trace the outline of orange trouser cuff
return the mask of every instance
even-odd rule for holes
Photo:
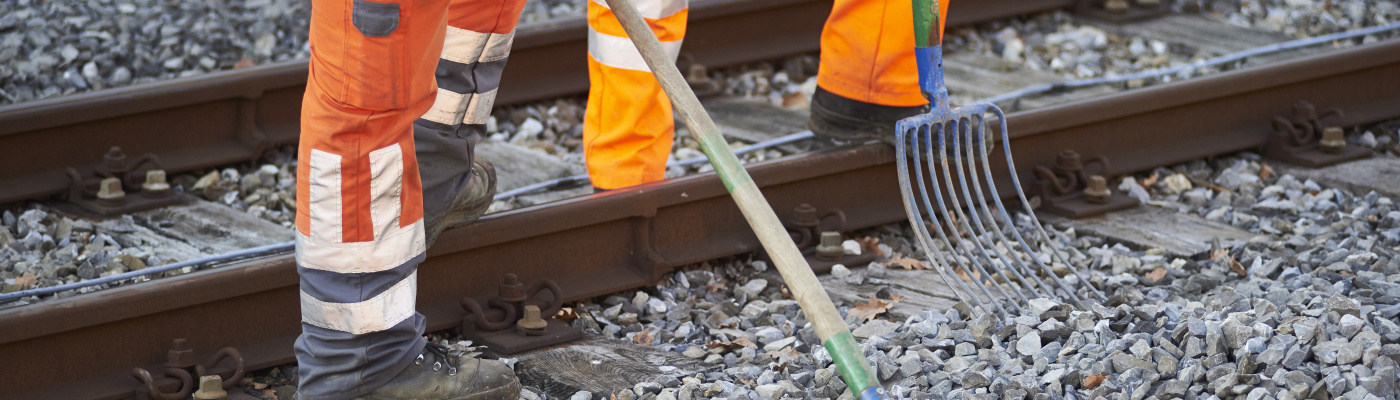
[[[913,13],[910,3],[906,1],[836,0],[822,33],[818,85],[830,92],[854,100],[881,105],[902,107],[923,105],[929,103],[919,91],[916,61],[914,55]]]

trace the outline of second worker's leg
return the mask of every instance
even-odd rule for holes
[[[588,59],[590,86],[584,124],[583,141],[588,172],[594,188],[609,190],[661,180],[665,175],[665,164],[670,152],[674,135],[674,126],[670,102],[636,48],[603,0],[591,0],[588,5]],[[632,0],[673,61],[678,55],[687,24],[688,6],[687,0]]]
[[[503,70],[506,64],[515,31],[525,0],[453,0],[449,8],[444,45],[434,73],[439,91],[431,109],[413,124],[419,164],[424,183],[425,214],[428,244],[432,244],[440,232],[448,228],[472,222],[486,212],[495,193],[495,168],[490,162],[474,155],[475,144],[485,136],[485,124],[491,113]]]
[[[913,16],[910,2],[889,0],[837,0],[822,32],[818,87],[810,102],[809,127],[816,135],[840,141],[861,141],[875,139],[893,143],[895,123],[900,119],[919,114],[925,110],[928,101],[920,94],[914,50]]]

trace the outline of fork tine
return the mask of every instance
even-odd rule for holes
[[[964,273],[976,288],[1004,315],[1009,315],[1001,300],[988,289],[985,281],[988,275],[984,273],[977,273],[973,267],[977,265],[977,261],[964,246],[955,246],[953,242],[947,235],[948,229],[952,229],[956,236],[956,221],[948,215],[936,177],[936,167],[932,160],[936,157],[941,157],[933,152],[933,144],[934,140],[931,136],[937,134],[940,142],[944,131],[948,128],[945,123],[932,125],[924,137],[925,147],[929,162],[928,168],[920,171],[919,180],[920,193],[929,214],[931,223],[938,224],[937,219],[940,214],[946,223],[952,225],[938,225],[938,229],[933,229],[948,251],[962,254],[962,258],[953,257],[953,261],[957,263],[956,268]],[[929,200],[929,194],[931,190],[938,203]],[[917,159],[915,164],[922,164]],[[934,211],[936,203],[937,212]],[[950,262],[950,268],[954,264]]]
[[[1061,255],[1058,246],[1045,230],[1031,208],[1017,174],[1009,145],[1010,141],[1009,133],[1006,123],[1006,117],[1003,111],[993,103],[988,107],[998,118],[1003,148],[1012,184],[1025,212],[1031,220],[1033,226],[1043,242],[1052,247],[1052,256],[1063,264],[1078,276],[1076,269]],[[1052,280],[1056,282],[1069,296],[1082,306],[1086,306],[1076,293],[1045,265],[1037,261]],[[1087,279],[1080,277],[1080,282],[1085,287],[1101,301],[1106,301],[1106,297],[1089,283]],[[992,198],[997,202],[998,206],[1004,209],[999,196],[992,187]],[[1021,240],[1022,245],[1028,247],[1024,240]],[[1020,239],[1019,231],[1017,233],[1018,239]]]
[[[950,196],[945,203],[943,191],[939,185],[937,177],[930,175],[929,181],[933,189],[931,191],[937,200],[938,211],[945,221],[949,221],[953,228],[952,234],[958,241],[957,249],[968,259],[971,269],[963,268],[971,276],[974,269],[978,274],[977,278],[985,292],[988,285],[1002,294],[1003,299],[1010,300],[1012,296],[1001,286],[996,284],[992,280],[993,275],[988,272],[981,264],[983,259],[991,267],[991,262],[984,249],[982,252],[983,258],[979,259],[957,234],[957,224],[969,220],[961,213],[961,207],[957,200],[949,171],[947,156],[947,145],[945,138],[948,132],[957,129],[957,125],[953,120],[945,119],[942,123],[937,138],[937,151],[935,152],[930,141],[927,153],[930,157],[930,173],[935,169],[940,170]],[[951,250],[953,242],[942,232],[938,232]],[[933,167],[932,157],[937,157],[942,168]],[[932,204],[927,201],[927,195],[930,191],[921,186],[926,203]],[[1014,301],[1009,303],[1012,308],[1020,310]],[[949,212],[950,208],[959,218],[955,219]],[[925,181],[921,177],[920,184]]]
[[[1014,280],[1006,274],[1005,268],[997,269],[991,259],[991,255],[982,244],[981,240],[985,234],[980,230],[980,218],[974,213],[969,217],[962,209],[962,205],[957,198],[958,194],[956,188],[961,185],[963,189],[962,195],[967,196],[966,180],[960,179],[957,186],[950,175],[953,170],[949,165],[945,149],[940,148],[940,154],[945,156],[941,161],[943,176],[949,190],[951,209],[961,222],[966,223],[972,238],[967,240],[979,251],[989,268],[995,269],[1010,286]],[[959,148],[959,139],[966,126],[961,119],[956,117],[952,120],[957,121],[950,133],[954,162],[961,167],[961,157],[957,152]],[[1013,286],[1012,291],[1024,302],[1030,301],[1024,295]],[[957,169],[961,179],[962,173],[961,168]],[[969,210],[973,207],[970,200],[968,204]],[[998,286],[999,291],[1005,292],[1005,290]],[[1005,264],[1005,258],[999,259]]]
[[[953,273],[949,264],[944,261],[943,255],[939,253],[923,223],[924,219],[909,181],[909,166],[907,160],[911,158],[915,160],[914,173],[921,181],[919,186],[923,189],[922,177],[924,173],[918,152],[920,133],[934,129],[929,118],[925,115],[924,118],[914,117],[903,120],[898,123],[896,146],[898,156],[896,160],[899,170],[898,178],[905,203],[906,212],[911,222],[911,227],[915,232],[916,239],[925,255],[935,267],[936,272],[961,301],[982,312],[998,311],[1003,315],[1007,314],[988,293],[988,298],[997,309],[989,310],[971,289]],[[936,217],[930,215],[930,219],[936,224]],[[906,146],[911,147],[912,151],[907,151]],[[928,196],[923,196],[926,204]],[[911,153],[914,157],[905,157]]]
[[[970,227],[976,232],[974,241],[986,241],[988,245],[979,247],[991,247],[1005,267],[1001,272],[1005,277],[1005,270],[1009,270],[1020,283],[1024,290],[1035,293],[1035,289],[1021,273],[1016,264],[1021,264],[1019,258],[1008,257],[1000,248],[996,247],[991,237],[986,233],[987,229],[980,216],[978,206],[987,213],[988,219],[992,219],[992,215],[987,208],[985,201],[974,201],[971,196],[972,191],[969,187],[969,180],[972,187],[976,189],[979,199],[981,196],[980,182],[976,179],[976,174],[968,174],[971,170],[964,167],[964,159],[975,163],[971,158],[971,139],[962,141],[963,137],[970,136],[974,126],[972,117],[966,114],[960,114],[957,118],[962,123],[953,139],[953,149],[956,154],[954,158],[959,184],[962,190],[962,195],[968,206],[968,213],[971,217]],[[1020,295],[1023,301],[1030,302],[1025,296]],[[1011,259],[1014,264],[1006,260]]]
[[[938,135],[937,141],[941,142],[943,133],[947,128],[946,124],[941,123],[932,126],[924,137],[925,154],[929,155],[929,163],[928,168],[919,174],[920,193],[932,221],[937,224],[937,218],[941,215],[943,219],[956,234],[956,221],[949,216],[936,177],[936,167],[933,162],[934,156],[941,159],[941,155],[934,153],[934,140],[933,135]],[[992,294],[985,283],[988,274],[975,272],[978,260],[970,254],[964,246],[955,246],[953,242],[947,235],[947,230],[941,224],[939,229],[934,230],[945,246],[950,252],[957,252],[961,254],[962,258],[953,257],[953,261],[957,263],[957,268],[963,271],[976,288],[980,290],[995,307],[1005,314],[1007,310],[997,296]],[[934,193],[937,203],[929,200],[929,192]]]
[[[966,149],[971,166],[968,173],[972,176],[973,185],[980,204],[988,215],[989,223],[993,226],[992,230],[1000,241],[1010,248],[1016,245],[1005,234],[1003,229],[1011,229],[1015,234],[1012,215],[999,205],[999,197],[995,213],[991,207],[991,202],[987,201],[975,172],[977,165],[981,165],[989,189],[995,194],[995,182],[986,155],[987,136],[985,134],[986,129],[985,108],[981,108],[973,117],[978,121],[975,125],[976,129],[972,132],[973,137],[968,140]],[[1055,289],[1045,283],[1031,266],[1030,263],[1038,261],[1033,249],[1023,246],[1024,257],[1033,261],[1022,261],[1022,257],[1016,257],[1023,273],[1029,276],[1037,285],[1037,295],[1048,298],[1056,298]],[[1003,219],[1007,224],[1006,228],[1000,225],[997,219]],[[980,157],[973,157],[974,151]]]

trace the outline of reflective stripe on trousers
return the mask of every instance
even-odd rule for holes
[[[303,399],[349,399],[377,389],[403,370],[422,351],[425,320],[415,309],[418,265],[425,257],[424,219],[445,212],[452,199],[469,178],[473,145],[483,134],[524,0],[420,0],[399,3],[364,0],[313,0],[310,73],[303,103],[297,191],[297,258],[301,284],[302,334],[294,345],[299,365],[299,397]]]
[[[583,131],[584,148],[589,176],[594,186],[605,189],[614,189],[664,179],[666,163],[674,137],[671,103],[604,0],[590,0],[588,7],[588,58],[590,87]],[[673,61],[678,56],[686,28],[688,9],[687,0],[632,0]]]

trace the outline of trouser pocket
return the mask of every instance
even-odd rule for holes
[[[409,94],[405,87],[409,77],[406,63],[409,49],[407,29],[399,29],[401,25],[409,23],[402,14],[400,4],[391,2],[377,2],[365,0],[352,0],[349,19],[355,29],[346,31],[346,48],[347,88],[345,102],[352,106],[368,110],[384,110],[401,109],[407,106]]]

